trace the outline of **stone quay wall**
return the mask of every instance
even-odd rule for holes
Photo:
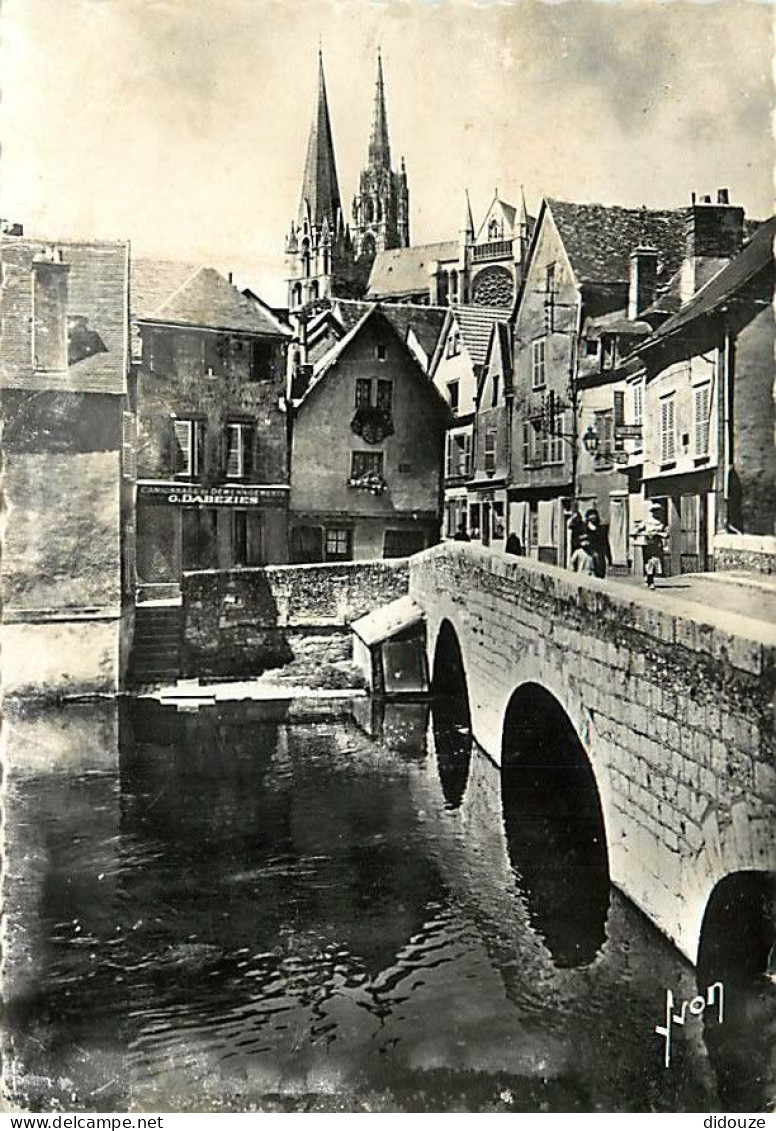
[[[551,692],[572,721],[591,762],[602,804],[612,880],[695,962],[704,912],[713,887],[726,875],[743,870],[776,871],[776,761],[774,753],[774,695],[776,691],[776,630],[770,625],[604,580],[588,578],[469,545],[446,543],[410,560],[410,594],[426,611],[430,665],[442,621],[448,620],[457,633],[466,670],[474,736],[497,765],[501,760],[505,714],[514,691],[531,681]]]
[[[322,664],[351,659],[352,650],[349,624],[364,614],[408,592],[408,567],[406,559],[252,568],[227,571],[198,571],[183,575],[183,676],[218,677],[250,676],[310,655]]]
[[[741,570],[766,574],[776,574],[776,537],[755,535],[717,534],[714,540],[714,553],[715,567],[716,571],[733,570]]]

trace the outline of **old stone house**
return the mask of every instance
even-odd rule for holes
[[[437,542],[440,519],[442,451],[449,410],[389,313],[378,305],[366,305],[361,317],[315,364],[303,366],[294,376],[291,470],[291,559],[298,562],[329,561],[405,556]]]
[[[6,692],[55,694],[79,691],[117,691],[127,662],[131,617],[130,569],[122,552],[122,532],[131,518],[131,470],[122,451],[122,424],[126,407],[129,342],[128,320],[129,246],[125,242],[53,241],[5,234],[0,240],[0,325],[0,396],[4,421],[5,487],[8,515],[3,548],[3,684]]]
[[[137,417],[134,436],[137,482],[136,548],[138,598],[176,596],[184,569],[229,568],[286,561],[289,482],[287,417],[285,399],[286,353],[291,331],[257,297],[244,295],[214,269],[138,259],[131,268],[134,336],[132,402]]]

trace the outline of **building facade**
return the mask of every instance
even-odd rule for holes
[[[285,398],[286,354],[291,332],[256,297],[243,295],[214,269],[141,261],[133,265],[134,323],[136,327],[132,398],[135,415],[133,443],[137,473],[136,564],[138,599],[176,596],[183,570],[248,566],[286,561],[289,481],[287,416]]]
[[[52,241],[6,235],[0,238],[2,348],[0,352],[0,394],[4,419],[5,491],[9,512],[3,547],[4,601],[3,682],[6,693],[114,692],[120,688],[128,660],[131,630],[130,567],[122,550],[122,532],[131,520],[132,499],[122,447],[122,424],[125,418],[129,353],[128,306],[129,282],[129,246],[125,243]]]
[[[469,498],[467,488],[473,472],[474,444],[474,425],[478,388],[488,352],[493,324],[500,321],[506,323],[507,314],[503,309],[480,306],[455,306],[447,308],[446,318],[430,368],[430,375],[436,386],[449,405],[453,420],[447,433],[445,446],[443,538],[451,538],[469,526]]]
[[[685,273],[697,276],[698,259],[711,258],[717,270],[637,351],[644,370],[644,425],[642,483],[644,499],[661,508],[667,535],[664,557],[665,571],[674,574],[713,568],[714,534],[725,532],[773,535],[776,531],[776,416],[774,410],[774,278],[773,241],[776,230],[776,217],[762,224],[739,252],[745,236],[742,211],[720,201],[697,203],[688,213]]]
[[[293,404],[290,548],[292,562],[330,561],[407,556],[438,541],[442,487],[441,476],[444,436],[449,417],[448,409],[399,330],[379,305],[367,305],[360,319],[313,366],[307,366],[295,381]]]

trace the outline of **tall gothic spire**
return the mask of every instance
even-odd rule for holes
[[[303,181],[300,209],[300,224],[304,222],[309,207],[309,218],[313,224],[320,225],[326,217],[332,231],[337,232],[341,214],[341,204],[326,90],[322,53],[319,48],[317,101],[310,132]]]
[[[380,167],[390,170],[390,151],[385,103],[384,85],[381,56],[378,48],[377,67],[377,74],[372,132],[369,147],[369,166],[374,167]]]
[[[466,243],[473,243],[475,238],[474,224],[468,188],[465,189],[465,207],[464,226],[462,230],[462,234]]]

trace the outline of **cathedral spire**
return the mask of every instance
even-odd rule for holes
[[[317,101],[310,132],[304,173],[299,217],[300,225],[309,217],[310,223],[319,226],[326,217],[331,228],[336,233],[341,223],[341,205],[324,73],[322,52],[319,47],[318,58],[318,80]]]
[[[475,238],[474,224],[468,188],[465,191],[466,203],[465,208],[464,227],[462,232],[465,243],[473,243]]]
[[[378,47],[377,66],[377,74],[372,132],[369,147],[369,166],[374,167],[380,167],[390,170],[390,151],[387,122],[381,54]]]

